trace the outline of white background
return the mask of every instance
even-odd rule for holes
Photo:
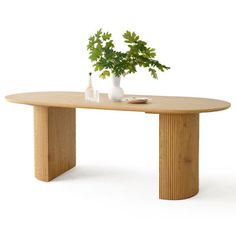
[[[234,105],[236,101],[235,87],[236,69],[235,1],[183,0],[110,1],[32,0],[0,0],[0,7],[0,235],[35,235],[92,235],[199,235],[235,235],[236,205],[236,155],[235,147],[236,117]],[[100,28],[111,32],[119,50],[125,50],[121,35],[127,30],[133,30],[152,46],[156,48],[160,62],[170,66],[172,70],[159,74],[159,80],[153,80],[145,70],[139,70],[137,74],[128,76],[122,80],[122,86],[126,93],[210,97],[229,101],[233,104],[229,110],[201,115],[200,140],[200,192],[195,198],[179,201],[158,200],[158,116],[128,112],[88,110],[77,109],[77,167],[49,183],[40,182],[34,178],[33,167],[33,107],[7,103],[4,98],[5,95],[19,92],[61,90],[70,91],[84,91],[87,84],[87,74],[92,69],[86,49],[88,37]],[[94,82],[98,90],[107,92],[110,86],[110,79],[103,81],[94,73]]]

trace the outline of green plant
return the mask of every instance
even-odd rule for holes
[[[102,32],[102,28],[94,35],[89,38],[89,42],[87,46],[89,53],[89,59],[94,62],[93,66],[96,71],[102,71],[100,77],[104,79],[112,73],[117,77],[124,76],[130,73],[134,73],[137,71],[136,68],[138,66],[147,68],[151,74],[153,78],[157,78],[157,73],[156,69],[163,71],[171,68],[163,65],[158,61],[154,59],[156,55],[155,49],[147,46],[147,43],[141,40],[138,35],[134,32],[126,31],[123,35],[123,37],[128,46],[129,50],[125,52],[117,51],[114,48],[114,44],[111,38],[112,35],[108,32]]]

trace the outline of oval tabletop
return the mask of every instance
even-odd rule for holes
[[[6,99],[10,102],[30,105],[37,106],[58,107],[71,108],[84,108],[99,109],[116,110],[133,111],[137,111],[149,113],[194,113],[209,112],[218,111],[226,109],[230,107],[230,103],[220,100],[203,98],[185,97],[157,96],[145,96],[151,99],[149,103],[145,104],[129,104],[126,102],[113,102],[109,100],[107,94],[100,94],[100,100],[98,103],[94,102],[89,102],[85,101],[84,97],[84,93],[78,92],[34,92],[32,93],[23,93],[6,96]],[[144,97],[144,96],[130,95],[125,96],[128,97]]]

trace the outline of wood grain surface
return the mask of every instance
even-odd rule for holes
[[[182,97],[153,96],[145,96],[152,99],[148,104],[130,104],[126,102],[113,102],[109,100],[106,94],[100,94],[100,103],[92,102],[86,102],[84,98],[84,93],[76,92],[36,92],[34,93],[27,93],[17,94],[6,96],[6,99],[10,102],[32,105],[44,106],[53,107],[76,108],[106,109],[109,110],[137,111],[149,113],[155,113],[159,114],[164,113],[191,113],[210,112],[222,110],[226,109],[230,107],[230,103],[224,101],[213,99],[202,98]],[[125,97],[139,97],[136,95],[128,95]],[[140,95],[141,98],[145,95]]]
[[[159,141],[159,179],[159,196],[161,199],[176,200],[188,198],[198,193],[199,185],[199,163],[198,159],[199,151],[199,114],[160,114]]]
[[[75,109],[65,108],[52,108],[39,106],[35,106],[34,109],[35,142],[35,176],[40,180],[45,181],[49,181],[70,169],[76,165],[76,138]]]

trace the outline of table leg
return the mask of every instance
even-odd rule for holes
[[[199,189],[199,163],[198,159],[199,149],[199,114],[160,114],[160,120],[159,133],[160,131],[159,142],[160,159],[159,168],[159,195],[160,199],[174,200],[185,199],[193,196],[197,194]]]
[[[66,171],[70,169],[76,165],[76,138],[75,134],[76,113],[75,109],[71,108],[59,108],[53,107],[35,106],[34,109],[35,142],[35,175],[37,179],[44,181],[49,181],[60,175]]]

